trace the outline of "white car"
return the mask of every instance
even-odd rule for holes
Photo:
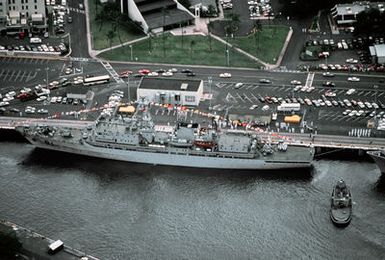
[[[47,114],[48,112],[48,110],[46,109],[40,109],[36,111],[38,112],[36,113],[43,114]]]
[[[271,108],[267,105],[266,105],[262,107],[263,112],[264,111],[267,111]]]
[[[174,75],[173,74],[171,71],[166,71],[168,72],[164,72],[163,71],[162,76],[166,77],[170,77]]]
[[[36,101],[40,101],[38,102],[42,101],[47,100],[47,96],[41,96],[37,98]]]
[[[346,93],[347,95],[351,95],[356,92],[356,90],[352,88],[353,89],[349,89]]]
[[[234,87],[236,89],[238,89],[243,86],[243,83],[239,82],[240,83],[236,83]]]
[[[356,82],[360,81],[360,78],[356,77],[348,77],[348,81]]]
[[[255,104],[249,107],[251,108],[248,109],[253,110],[259,106]]]
[[[147,76],[154,77],[158,76],[160,75],[156,72],[151,72],[147,74]]]
[[[335,97],[336,95],[336,93],[331,91],[326,91],[325,94],[326,97]]]
[[[219,77],[224,78],[230,78],[231,76],[231,74],[229,73],[221,73],[219,76]]]
[[[301,85],[301,82],[297,80],[292,80],[290,83],[293,85]]]

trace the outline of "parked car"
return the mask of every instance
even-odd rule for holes
[[[348,77],[348,79],[347,80],[352,82],[356,82],[360,81],[360,78],[356,77]]]
[[[324,72],[322,75],[325,77],[333,77],[336,75],[330,72]]]
[[[219,76],[219,77],[224,78],[230,78],[232,75],[231,74],[226,72],[227,73],[221,73]]]
[[[265,84],[269,84],[272,82],[268,79],[260,79],[259,82]]]
[[[325,86],[331,87],[335,87],[335,83],[334,83],[330,81],[325,81],[327,82],[323,82],[322,85]]]

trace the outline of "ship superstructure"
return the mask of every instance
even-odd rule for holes
[[[41,148],[116,160],[151,164],[206,168],[229,169],[268,169],[301,168],[310,167],[314,156],[314,148],[310,147],[289,146],[282,142],[275,144],[261,141],[257,134],[238,130],[228,130],[213,128],[201,128],[199,124],[193,123],[179,123],[175,126],[155,126],[149,111],[149,103],[143,100],[138,103],[134,113],[130,115],[119,113],[117,108],[110,117],[100,117],[92,124],[84,128],[35,124],[17,128],[33,145]]]

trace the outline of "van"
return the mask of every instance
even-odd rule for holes
[[[32,37],[34,38],[30,38],[30,43],[33,44],[40,43],[43,41],[41,39],[37,37]]]

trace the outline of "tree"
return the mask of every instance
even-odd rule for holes
[[[232,34],[236,32],[239,28],[240,19],[238,14],[232,13],[230,13],[229,16],[230,20],[229,18],[226,22],[225,29],[226,34]]]
[[[191,40],[190,45],[190,52],[191,58],[193,53],[193,47],[196,45],[196,41],[195,40]]]
[[[113,30],[109,30],[106,34],[107,38],[109,41],[110,49],[112,46],[112,41],[116,34]]]
[[[260,31],[262,31],[262,25],[260,20],[254,20],[253,26],[253,30],[252,28],[254,34],[255,40],[255,45],[257,53],[258,53],[258,52],[260,48],[260,40],[259,42],[260,36],[259,38],[260,34]]]
[[[371,8],[361,12],[357,15],[356,21],[354,25],[355,28],[354,33],[356,35],[367,35],[378,34],[383,35],[385,32],[384,24],[385,22],[385,14],[374,8]]]
[[[15,255],[20,249],[22,245],[18,239],[17,240],[16,233],[12,232],[8,234],[1,232],[0,233],[0,259],[14,259]]]
[[[163,29],[162,33],[163,49],[163,55],[165,58],[165,50],[166,52],[165,43],[165,22],[166,16],[167,16],[169,12],[167,8],[163,7],[162,9],[163,21]]]

